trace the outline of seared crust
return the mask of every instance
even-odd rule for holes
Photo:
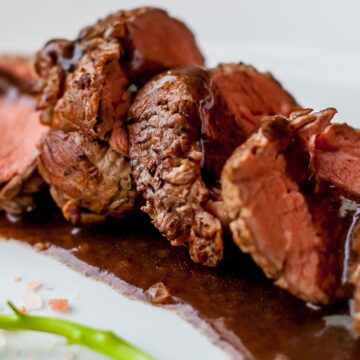
[[[51,130],[40,146],[41,154],[38,160],[38,165],[40,173],[51,186],[51,194],[61,209],[65,218],[75,224],[100,222],[108,215],[120,217],[125,213],[133,209],[136,198],[136,192],[133,186],[130,171],[130,165],[125,157],[115,152],[108,144],[89,139],[78,132],[65,132],[61,130]]]
[[[25,212],[29,212],[36,208],[37,204],[35,197],[41,190],[44,184],[43,180],[39,175],[36,169],[36,159],[30,164],[28,165],[23,173],[17,174],[9,181],[0,188],[0,209],[1,209],[12,215],[20,215]]]
[[[228,218],[221,199],[219,186],[220,174],[224,164],[235,148],[245,140],[250,129],[249,120],[256,126],[262,116],[275,111],[288,111],[292,107],[298,107],[295,102],[278,83],[266,74],[259,73],[254,68],[241,64],[225,64],[208,71],[200,68],[190,67],[164,73],[150,81],[138,94],[130,112],[130,159],[137,188],[146,200],[143,210],[149,214],[157,228],[175,245],[189,243],[191,256],[194,261],[213,266],[217,265],[222,257],[222,226],[228,227]],[[259,89],[263,87],[265,92],[271,88],[274,104],[267,104]],[[245,121],[244,114],[249,115]]]
[[[203,59],[190,32],[184,24],[168,16],[166,12],[153,8],[140,8],[130,11],[121,11],[113,14],[82,31],[77,41],[57,40],[51,41],[38,53],[35,68],[41,80],[38,89],[40,93],[39,106],[42,111],[42,122],[51,127],[68,131],[80,131],[89,138],[110,141],[111,146],[121,154],[127,153],[127,145],[118,140],[118,132],[122,141],[123,124],[135,89],[155,74],[168,68],[189,64],[203,64]]]
[[[190,247],[190,253],[193,260],[213,267],[221,260],[223,252],[221,223],[218,219],[205,210],[205,205],[210,196],[207,188],[201,176],[203,155],[199,126],[201,125],[199,104],[211,94],[205,85],[209,83],[209,76],[207,72],[199,68],[191,68],[186,70],[168,73],[158,77],[146,85],[139,94],[130,112],[130,117],[135,123],[129,126],[130,136],[130,152],[131,164],[138,191],[142,194],[147,203],[142,209],[149,214],[156,227],[170,240],[173,245],[182,245],[188,242]]]
[[[81,43],[82,49],[74,49],[73,52],[82,52],[81,56],[74,53],[74,57],[80,56],[79,60],[74,58],[74,70],[66,75],[62,74],[63,70],[58,67],[48,68],[49,64],[42,64],[45,60],[45,56],[51,56],[52,52],[66,53],[73,45],[63,41],[49,43],[42,52],[43,59],[38,58],[37,67],[45,67],[40,73],[46,79],[39,104],[40,109],[43,109],[41,121],[47,126],[68,131],[80,130],[85,135],[93,139],[97,138],[108,140],[113,129],[121,126],[120,120],[124,118],[130,105],[130,93],[126,91],[128,85],[128,80],[122,71],[118,61],[120,54],[120,46],[115,43],[109,43],[102,39],[97,38]],[[127,148],[118,150],[125,153]],[[63,94],[60,93],[63,87]]]
[[[189,29],[181,22],[168,16],[166,12],[153,8],[144,7],[130,11],[120,11],[111,15],[84,29],[75,41],[59,40],[49,41],[37,55],[35,69],[40,78],[38,86],[39,96],[39,107],[42,111],[42,122],[49,127],[69,132],[68,136],[61,132],[50,134],[41,148],[42,154],[39,164],[42,173],[51,185],[51,194],[62,209],[65,217],[75,223],[87,223],[101,221],[108,215],[119,216],[134,209],[135,197],[127,158],[129,146],[127,130],[124,123],[129,108],[137,89],[153,75],[168,68],[190,64],[203,64],[203,58]],[[98,150],[107,160],[106,169],[99,169],[101,160],[94,158]],[[77,161],[77,155],[84,153],[88,156],[88,160]],[[63,171],[72,165],[76,170],[64,176]],[[89,181],[88,174],[95,169],[97,175]],[[65,139],[64,145],[59,140],[59,133]],[[50,152],[57,148],[56,155]]]

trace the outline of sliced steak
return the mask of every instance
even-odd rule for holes
[[[304,144],[311,155],[311,168],[318,182],[325,182],[334,188],[345,197],[352,200],[348,200],[347,213],[350,213],[352,220],[347,232],[346,239],[343,279],[344,282],[350,282],[354,287],[354,299],[355,303],[354,310],[354,330],[360,334],[360,224],[359,220],[360,212],[360,181],[358,177],[360,173],[360,131],[351,127],[346,124],[332,124],[331,121],[336,113],[336,109],[328,109],[315,113],[310,113],[298,114],[292,118],[293,123],[305,124],[297,130]]]
[[[76,130],[93,139],[109,140],[112,147],[121,154],[127,153],[127,145],[122,143],[123,123],[135,91],[153,75],[169,68],[191,64],[203,65],[203,58],[189,29],[181,22],[168,16],[167,12],[154,8],[140,8],[130,11],[120,11],[111,15],[82,31],[76,41],[56,40],[51,41],[38,53],[35,69],[42,80],[39,86],[41,94],[39,107],[43,110],[42,121],[46,125],[64,130]]]
[[[325,181],[334,185],[341,189],[350,197],[359,199],[360,195],[360,179],[357,177],[360,172],[360,131],[346,124],[332,124],[331,122],[336,113],[336,109],[330,108],[313,114],[310,109],[305,111],[301,111],[292,115],[292,121],[298,123],[298,131],[299,135],[302,139],[304,145],[310,153],[311,157],[311,167],[316,177],[321,181]]]
[[[360,131],[345,124],[332,124],[325,129],[322,133],[317,136],[314,142],[312,164],[315,173],[319,178],[327,181],[339,187],[349,194],[355,196],[360,200]]]
[[[96,222],[108,215],[120,216],[122,212],[131,211],[134,205],[134,197],[133,186],[123,179],[125,165],[128,160],[128,135],[124,122],[135,93],[148,79],[159,72],[173,67],[191,64],[203,65],[204,60],[189,29],[181,22],[171,17],[165,12],[159,9],[146,7],[128,11],[120,11],[111,15],[82,31],[76,41],[58,40],[51,41],[38,53],[35,68],[40,78],[38,89],[40,95],[39,106],[42,111],[42,121],[45,125],[71,133],[68,141],[61,143],[54,134],[50,134],[41,149],[44,153],[40,160],[41,172],[52,186],[52,193],[57,203],[61,206],[66,218],[70,219],[73,223]],[[118,154],[112,165],[122,167],[110,171],[118,171],[120,178],[115,177],[108,179],[102,169],[98,169],[99,176],[105,176],[102,180],[93,181],[86,189],[87,167],[81,166],[64,177],[62,173],[63,168],[76,163],[76,153],[92,154],[88,164],[100,165],[93,159],[96,148],[115,156],[109,149],[109,144]],[[112,190],[105,194],[103,199],[93,197],[96,192],[100,198],[101,187],[108,186],[110,181]],[[50,141],[56,141],[57,154],[50,154],[48,150],[53,148]],[[79,139],[81,134],[86,137],[74,147],[74,138]],[[75,214],[70,216],[68,203],[78,210],[72,210]],[[70,150],[68,158],[62,154]],[[119,185],[119,181],[125,185]]]
[[[130,112],[130,156],[133,173],[138,190],[146,202],[143,210],[149,214],[154,224],[175,246],[189,243],[190,255],[194,261],[211,266],[216,266],[223,256],[222,231],[221,221],[227,219],[221,201],[219,180],[223,165],[237,145],[246,139],[248,130],[243,125],[238,110],[235,114],[232,109],[247,109],[250,114],[253,104],[258,104],[258,98],[262,97],[260,88],[256,92],[246,81],[252,82],[253,77],[240,77],[239,73],[256,72],[256,78],[261,78],[260,84],[265,83],[264,92],[270,87],[266,82],[273,82],[282,98],[286,98],[284,89],[271,78],[243,65],[223,65],[211,71],[195,67],[190,67],[161,74],[148,83],[138,94]],[[286,100],[277,102],[282,106],[272,111],[281,112],[286,107],[282,104]],[[256,107],[257,111],[267,111],[271,106]],[[289,95],[289,107],[298,107]],[[241,92],[246,92],[248,96],[241,96]],[[243,83],[238,83],[239,77]],[[229,101],[233,107],[228,106]]]
[[[31,60],[27,57],[15,56],[0,56],[0,73],[1,77],[0,86],[0,90],[6,84],[7,91],[14,86],[22,90],[22,92],[31,92],[33,85],[34,87],[35,81],[34,76],[31,64]]]
[[[35,110],[35,101],[31,96],[31,88],[33,81],[30,70],[30,61],[22,58],[0,57],[0,180],[0,208],[13,215],[18,215],[23,212],[32,210],[36,206],[35,195],[39,192],[43,182],[36,170],[36,160],[38,153],[37,144],[45,133],[47,129],[39,123],[39,114]]]
[[[287,116],[299,106],[293,98],[270,73],[260,73],[253,67],[241,63],[239,64],[221,64],[212,70],[212,78],[231,112],[236,116],[236,121],[244,130],[248,137],[257,126],[264,114],[271,115],[282,115]]]
[[[123,156],[118,154],[106,143],[92,140],[78,132],[65,132],[61,130],[51,130],[40,146],[41,154],[38,161],[40,173],[51,186],[51,193],[57,204],[61,208],[65,218],[75,224],[86,224],[102,221],[108,215],[120,217],[125,213],[133,209],[137,191],[133,188],[129,163]]]
[[[276,280],[276,284],[307,301],[326,304],[343,295],[345,290],[342,286],[342,281],[345,241],[354,216],[353,212],[343,212],[348,200],[343,197],[341,192],[331,186],[314,181],[314,175],[309,171],[310,159],[308,149],[303,142],[312,136],[302,128],[306,123],[301,116],[308,116],[309,111],[305,110],[292,115],[293,123],[282,117],[272,117],[263,121],[259,130],[234,152],[227,162],[222,173],[222,194],[231,220],[230,227],[235,241],[244,252],[250,253],[255,261],[264,271],[267,276]],[[331,108],[326,113],[332,113]]]

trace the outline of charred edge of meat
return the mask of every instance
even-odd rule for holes
[[[136,192],[133,185],[129,164],[127,159],[110,148],[108,144],[89,139],[77,132],[71,132],[67,133],[61,130],[51,130],[40,146],[41,153],[38,160],[38,165],[40,173],[51,186],[51,194],[57,204],[61,208],[65,218],[75,224],[86,224],[95,223],[103,220],[108,216],[120,217],[134,208],[136,197]]]
[[[44,185],[43,179],[41,178],[36,170],[36,162],[29,167],[30,173],[27,177],[23,175],[16,175],[8,182],[1,187],[0,188],[0,209],[1,209],[10,214],[16,216],[34,210],[37,206],[37,201],[36,197],[41,191]]]
[[[147,202],[142,210],[148,213],[156,227],[176,246],[189,243],[191,256],[194,261],[211,266],[216,266],[223,256],[222,229],[220,221],[206,210],[206,203],[209,199],[209,191],[201,176],[203,159],[203,150],[201,140],[201,113],[200,104],[210,97],[209,88],[209,73],[199,68],[188,68],[183,70],[168,72],[157,77],[146,85],[140,92],[130,111],[130,116],[132,123],[129,127],[130,137],[130,159],[134,177],[139,191]]]
[[[223,197],[232,221],[230,225],[235,241],[244,252],[250,253],[259,266],[263,269],[267,276],[276,280],[276,284],[307,301],[326,304],[343,295],[344,290],[340,285],[342,266],[341,258],[344,245],[344,234],[349,228],[349,219],[338,219],[339,203],[339,195],[328,189],[323,194],[315,185],[298,183],[297,172],[293,174],[290,164],[298,157],[305,159],[300,140],[296,140],[297,136],[287,119],[279,117],[264,120],[260,129],[235,151],[226,164],[222,173]],[[309,158],[302,162],[301,168],[307,173]],[[295,146],[296,150],[290,149]]]
[[[108,141],[112,135],[110,143],[120,154],[125,149],[117,147],[118,143],[116,131],[112,134],[113,129],[122,128],[133,94],[132,88],[142,84],[154,74],[171,67],[189,64],[203,64],[203,59],[197,47],[192,34],[184,24],[170,17],[162,10],[151,8],[141,8],[130,11],[123,11],[113,14],[82,31],[77,41],[55,40],[50,42],[38,53],[35,68],[40,78],[39,89],[40,94],[39,108],[43,110],[42,122],[47,125],[69,131],[80,130],[87,136]],[[171,36],[176,37],[176,41],[168,41]],[[169,31],[163,31],[164,27]]]

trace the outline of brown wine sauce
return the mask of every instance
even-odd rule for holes
[[[214,269],[195,264],[190,259],[186,248],[174,248],[155,230],[146,216],[142,214],[133,214],[121,220],[110,220],[103,224],[87,228],[75,229],[61,217],[60,213],[51,203],[34,212],[14,221],[4,215],[0,216],[0,233],[3,237],[17,239],[40,248],[44,245],[44,253],[51,255],[67,265],[89,277],[103,281],[125,295],[146,301],[146,290],[158,282],[164,283],[173,300],[160,305],[175,311],[206,332],[210,339],[229,352],[232,358],[247,359],[318,359],[335,360],[360,359],[360,343],[351,331],[351,322],[347,302],[323,309],[308,305],[273,285],[247,255],[243,255],[228,240],[224,260],[218,268]]]

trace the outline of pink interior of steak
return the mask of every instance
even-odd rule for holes
[[[275,277],[282,282],[284,287],[295,288],[301,293],[311,294],[319,292],[319,298],[324,296],[318,285],[319,271],[322,265],[321,255],[317,247],[321,244],[321,240],[317,235],[304,197],[300,192],[296,183],[287,176],[286,169],[286,161],[283,155],[279,155],[276,144],[269,144],[261,153],[254,155],[249,153],[247,159],[242,163],[236,176],[246,211],[244,218],[247,223],[252,234],[258,253],[265,257],[274,266]]]
[[[147,82],[154,75],[169,68],[191,64],[203,66],[204,60],[190,30],[181,22],[169,16],[164,10],[148,7],[116,12],[83,29],[75,41],[55,40],[48,42],[36,57],[35,69],[40,78],[39,85],[41,96],[38,107],[43,110],[40,120],[50,127],[67,131],[81,131],[85,136],[110,142],[111,147],[120,154],[127,155],[128,145],[124,135],[126,134],[124,125],[129,107],[138,88]]]
[[[263,124],[262,129],[248,140],[236,151],[225,167],[223,181],[232,183],[237,192],[223,191],[226,203],[228,204],[234,220],[231,226],[235,239],[244,250],[250,252],[258,263],[269,276],[277,280],[278,284],[298,296],[308,301],[326,303],[341,295],[341,278],[343,262],[344,244],[354,214],[340,214],[344,199],[338,191],[327,186],[317,188],[310,178],[308,171],[309,160],[299,142],[294,141],[294,135],[290,135],[288,144],[283,147],[281,138],[269,139],[263,134],[277,129]],[[298,165],[295,173],[292,166],[294,163]]]
[[[202,148],[202,173],[204,181],[211,187],[219,187],[219,180],[222,169],[226,161],[237,146],[246,140],[246,136],[244,131],[236,122],[234,115],[226,106],[217,88],[213,87],[205,82],[203,85],[205,90],[209,90],[203,98],[199,100],[199,109],[200,119],[199,128],[200,140]]]
[[[317,178],[336,186],[351,197],[355,196],[357,200],[360,195],[360,181],[357,176],[360,171],[360,131],[345,124],[330,124],[336,113],[336,109],[332,108],[328,108],[317,113],[311,113],[311,109],[301,110],[291,115],[292,125],[297,131],[299,137],[304,147],[310,154],[312,170]]]
[[[4,100],[0,100],[0,183],[8,182],[14,175],[24,175],[29,167],[35,160],[38,154],[37,145],[46,130],[39,122],[39,114],[26,104],[9,102]]]
[[[319,135],[315,139],[313,154],[313,165],[316,175],[320,178],[340,187],[348,193],[360,197],[360,131],[352,128],[345,124],[334,124],[329,126]]]
[[[18,78],[25,82],[32,83],[34,80],[33,73],[30,64],[31,60],[25,57],[7,56],[0,56],[0,71],[4,71]]]
[[[7,56],[5,57],[0,57],[0,80],[4,78],[4,96],[0,100],[0,183],[5,183],[11,180],[14,176],[19,175],[22,177],[26,177],[30,175],[29,171],[32,171],[34,163],[38,153],[37,146],[40,139],[46,130],[39,122],[39,114],[34,110],[35,104],[29,93],[30,86],[34,80],[31,70],[30,60],[27,58]]]
[[[249,135],[259,123],[261,119],[264,115],[282,115],[286,116],[299,107],[299,106],[291,95],[283,89],[280,83],[276,80],[268,73],[260,73],[254,68],[250,66],[239,64],[223,64],[214,69],[212,75],[213,80],[219,89],[221,94],[231,111],[236,116],[240,126],[244,128],[245,132]]]
[[[193,35],[183,23],[175,19],[170,17],[164,12],[158,9],[154,9],[137,16],[129,25],[129,35],[131,42],[131,47],[135,50],[131,58],[129,69],[132,73],[137,74],[144,72],[149,72],[153,66],[155,72],[163,69],[191,65],[204,65],[204,60],[195,42]]]
[[[201,119],[204,165],[203,169],[205,181],[213,185],[220,177],[221,171],[226,161],[237,146],[243,142],[257,126],[263,116],[278,114],[287,115],[298,106],[294,100],[271,75],[259,73],[256,69],[250,66],[239,64],[222,64],[210,71],[210,88],[213,95],[201,102]]]

